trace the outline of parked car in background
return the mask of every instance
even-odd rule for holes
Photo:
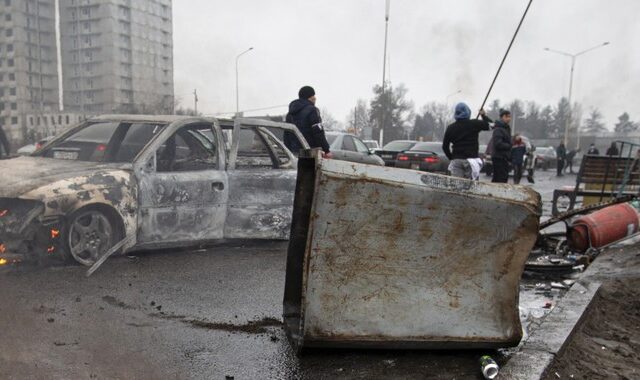
[[[364,142],[354,135],[342,132],[327,131],[325,134],[328,142],[329,142],[331,151],[333,155],[333,159],[360,163],[374,165],[384,166],[384,162],[381,158],[377,156],[366,146]]]
[[[386,166],[395,166],[396,162],[397,155],[402,152],[410,149],[418,143],[417,141],[409,140],[396,140],[386,144],[386,145],[374,153],[379,156],[383,159]]]
[[[29,144],[18,149],[17,152],[18,155],[29,155],[39,149],[54,138],[54,136],[49,136],[37,141],[36,143],[30,144]]]
[[[557,157],[555,148],[551,147],[537,147],[535,152],[536,156],[536,168],[547,170],[556,167],[557,163]]]
[[[447,173],[449,164],[449,160],[444,153],[441,142],[418,142],[409,150],[402,152],[397,155],[395,166],[399,168],[405,168],[429,172],[442,173]]]
[[[484,145],[484,144],[479,146],[479,156],[483,161],[483,166],[480,172],[484,172],[487,176],[492,176],[493,172],[493,167],[492,162],[491,155],[487,154],[487,145]]]
[[[372,151],[378,150],[380,148],[378,142],[375,140],[363,140],[363,141],[368,148]]]

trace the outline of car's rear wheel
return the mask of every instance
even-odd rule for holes
[[[67,252],[74,260],[83,265],[90,266],[95,263],[98,259],[119,241],[119,231],[117,226],[107,214],[98,209],[89,208],[89,209],[80,210],[72,215],[68,222],[66,237]]]

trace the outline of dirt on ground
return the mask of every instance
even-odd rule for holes
[[[546,374],[545,380],[560,379],[640,379],[640,278],[623,278],[609,281],[603,284],[591,304],[586,318],[578,328],[565,348],[556,359]]]

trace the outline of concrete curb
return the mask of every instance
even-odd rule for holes
[[[578,326],[588,310],[591,303],[604,280],[617,277],[623,274],[627,268],[620,264],[620,259],[626,254],[618,249],[609,249],[601,254],[589,267],[550,313],[531,334],[520,350],[514,354],[500,372],[499,378],[503,379],[526,380],[537,380],[543,377],[555,358],[562,350]],[[626,255],[636,255],[638,251],[627,250]]]

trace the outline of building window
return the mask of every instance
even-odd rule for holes
[[[8,59],[7,61],[8,67],[13,67],[14,65],[14,59]]]
[[[15,96],[16,94],[16,88],[10,88],[9,93],[11,96]]]
[[[11,124],[13,125],[17,125],[18,123],[18,117],[11,117]]]
[[[8,28],[10,29],[6,29],[5,32],[6,37],[12,37],[13,33],[12,29]]]
[[[66,124],[70,124],[70,119],[69,115],[66,115]]]
[[[2,102],[0,102],[0,111],[4,111],[5,109],[5,104]]]
[[[13,110],[17,110],[17,103],[11,103],[10,107],[12,111]]]
[[[12,18],[11,13],[10,15],[9,13],[5,15],[5,21],[10,22]]]
[[[11,4],[11,0],[5,0],[5,6],[9,7]]]
[[[15,81],[15,74],[13,73],[9,73],[9,76],[8,74],[9,81]]]
[[[0,88],[0,97],[3,97],[4,95],[4,88]],[[0,104],[4,104],[2,103],[0,103]]]
[[[30,116],[29,120],[30,118],[30,125],[33,126],[34,124],[34,120],[32,116]]]
[[[85,30],[90,30],[90,24],[89,22],[85,22],[84,25],[83,24]]]
[[[63,117],[61,116],[63,115],[59,115],[58,118],[58,124],[62,124]]]
[[[12,52],[13,50],[13,44],[7,44],[7,52]]]

